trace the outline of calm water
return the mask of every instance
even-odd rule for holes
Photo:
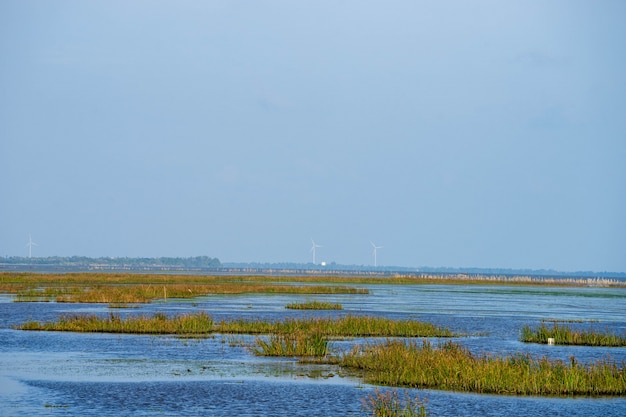
[[[626,333],[626,290],[598,288],[557,288],[485,286],[369,286],[369,295],[305,296],[212,296],[184,302],[155,303],[131,309],[111,310],[105,306],[89,304],[13,303],[11,296],[0,296],[0,416],[120,416],[124,415],[249,416],[362,416],[361,402],[374,388],[334,367],[298,365],[293,359],[255,357],[245,347],[254,337],[222,335],[200,340],[182,340],[175,337],[16,331],[10,327],[28,320],[53,320],[63,313],[86,313],[131,315],[160,311],[175,314],[203,310],[217,318],[254,318],[273,319],[309,315],[364,314],[429,321],[468,335],[457,340],[477,353],[507,354],[521,352],[567,360],[573,354],[582,363],[610,356],[616,362],[626,361],[626,349],[547,346],[519,343],[518,338],[522,324],[538,324],[541,319],[584,320],[582,324],[571,325]],[[429,390],[412,390],[427,400],[430,416],[626,416],[626,398],[557,398],[511,397],[455,393]],[[285,310],[286,303],[314,299],[341,303],[345,309],[340,312],[308,312]],[[355,341],[338,341],[331,344],[334,349],[347,349]]]

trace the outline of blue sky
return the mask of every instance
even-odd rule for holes
[[[371,241],[382,247],[377,254],[378,265],[517,268],[626,272],[626,24],[626,2],[616,1],[325,1],[77,1],[2,0],[0,12],[0,256],[26,256],[29,232],[36,243],[32,256],[213,256],[224,262],[311,262],[311,238],[321,245],[316,260],[361,265],[373,264]]]

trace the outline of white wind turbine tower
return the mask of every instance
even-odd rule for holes
[[[377,246],[372,242],[370,241],[371,244],[373,248],[374,266],[375,267],[377,267],[377,249],[383,248],[383,246]]]
[[[323,247],[322,246],[315,243],[313,239],[311,239],[312,245],[310,252],[312,252],[313,260],[313,264],[316,264],[316,248],[321,247]]]
[[[37,246],[39,245],[32,241],[32,239],[31,234],[29,234],[29,240],[26,244],[29,248],[29,258],[32,258],[32,246]]]

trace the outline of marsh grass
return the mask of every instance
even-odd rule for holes
[[[547,344],[549,338],[554,339],[554,343],[558,345],[602,346],[607,347],[622,347],[626,346],[626,335],[619,335],[607,332],[604,333],[593,330],[575,330],[568,326],[555,323],[550,327],[546,326],[544,322],[541,325],[534,328],[527,325],[522,328],[521,333],[521,342]]]
[[[78,284],[75,277],[61,284],[47,281],[39,276],[38,281],[28,285],[21,283],[14,286],[5,285],[5,292],[12,292],[16,294],[15,301],[20,302],[45,301],[53,301],[67,303],[99,303],[114,304],[149,303],[155,300],[168,298],[187,299],[208,295],[221,294],[241,294],[248,293],[271,294],[367,294],[366,289],[352,287],[331,285],[292,285],[284,283],[279,284],[251,282],[219,282],[212,280],[207,283],[197,283],[197,279],[190,283],[178,283],[170,282],[160,283],[158,278],[154,282],[138,283],[114,281],[103,283],[101,279],[93,282],[85,281]]]
[[[145,315],[122,318],[118,315],[112,313],[105,317],[93,315],[65,315],[60,317],[58,321],[42,323],[34,321],[24,323],[19,329],[26,330],[60,331],[79,332],[91,332],[144,334],[204,335],[213,333],[213,319],[205,313],[187,314],[169,317],[162,313],[157,313],[152,316]]]
[[[289,309],[306,310],[341,310],[344,308],[341,304],[325,302],[318,301],[314,300],[309,302],[301,303],[291,303],[286,305],[285,308]]]
[[[331,286],[331,290],[320,288],[317,293],[367,293],[366,289],[358,289],[351,286],[362,284],[408,285],[437,284],[460,284],[521,286],[606,287],[626,287],[626,281],[606,279],[576,278],[572,277],[554,278],[519,276],[451,274],[441,275],[437,274],[397,275],[390,277],[356,276],[333,276],[329,275],[299,276],[257,275],[252,276],[240,275],[201,275],[118,273],[84,272],[59,274],[0,272],[0,292],[13,294],[26,293],[30,290],[40,288],[79,287],[151,286],[158,287],[161,291],[155,293],[150,299],[161,298],[163,285],[168,286],[168,297],[182,297],[187,298],[199,295],[214,294],[233,294],[245,292],[284,292],[283,285],[292,287],[297,283],[315,284],[320,287]],[[66,296],[62,301],[71,302],[75,299]],[[338,284],[349,284],[349,291]],[[199,286],[198,290],[194,296],[194,286]],[[307,293],[316,293],[310,288]],[[180,285],[178,289],[170,288]],[[92,295],[91,298],[100,298]]]
[[[456,343],[449,341],[436,348],[428,341],[424,341],[420,344],[413,342],[407,343],[395,340],[356,348],[342,356],[339,362],[342,366],[363,371],[367,382],[375,384],[399,387],[424,388],[481,393],[524,395],[559,396],[576,395],[601,396],[606,395],[626,395],[626,374],[623,363],[621,367],[604,359],[586,366],[581,365],[572,357],[569,363],[561,361],[551,361],[546,358],[536,359],[528,355],[516,355],[504,357],[482,356],[473,355],[469,350]]]
[[[361,284],[410,285],[437,284],[459,284],[525,286],[552,286],[581,287],[592,286],[615,287],[626,287],[626,281],[603,279],[556,278],[544,278],[521,276],[485,276],[461,274],[451,275],[422,274],[416,275],[397,275],[390,277],[317,275],[313,276],[250,276],[228,275],[208,276],[198,275],[111,273],[90,272],[55,274],[0,272],[0,293],[16,294],[15,300],[24,302],[41,301],[96,303],[148,303],[158,299],[173,298],[187,299],[210,294],[233,294],[252,293],[275,294],[281,293],[300,294],[368,294],[368,289],[354,287]]]
[[[363,404],[363,409],[368,416],[377,417],[427,417],[426,400],[420,400],[419,396],[411,397],[406,391],[402,398],[396,389],[392,390],[382,391],[377,388],[374,393],[369,395],[362,400]]]
[[[340,318],[324,318],[288,319],[273,322],[257,320],[253,321],[243,320],[222,321],[216,324],[216,331],[224,333],[269,334],[295,334],[299,332],[312,333],[318,332],[328,337],[451,337],[458,336],[448,329],[436,326],[430,323],[408,320],[396,320],[380,317],[348,315]]]
[[[169,317],[162,313],[157,313],[152,316],[131,316],[124,318],[112,313],[108,316],[88,315],[71,315],[63,316],[55,322],[27,322],[17,328],[23,330],[40,330],[86,332],[182,334],[188,328],[190,333],[257,334],[295,335],[300,334],[321,334],[327,337],[356,337],[367,336],[390,337],[449,337],[456,336],[448,329],[437,327],[429,323],[406,320],[393,320],[379,317],[361,316],[348,316],[337,318],[286,319],[282,321],[238,320],[214,322],[212,318],[204,312]]]
[[[449,341],[435,347],[427,340],[420,343],[395,340],[355,347],[350,351],[339,356],[328,355],[328,339],[334,337],[372,336],[377,337],[441,337],[454,336],[449,330],[438,328],[428,323],[392,320],[366,316],[349,316],[338,318],[289,319],[277,322],[240,320],[215,322],[205,313],[170,316],[158,312],[152,316],[131,316],[123,318],[112,313],[107,316],[85,315],[73,315],[63,316],[55,322],[28,322],[17,328],[24,330],[41,330],[146,334],[171,334],[183,337],[210,337],[212,333],[269,335],[265,337],[258,337],[252,350],[256,355],[275,356],[295,356],[343,366],[348,372],[360,372],[368,383],[398,387],[425,388],[483,393],[522,395],[626,395],[626,373],[623,365],[619,367],[607,359],[587,365],[580,365],[573,356],[568,363],[533,358],[529,355],[516,355],[505,357],[478,356],[456,343]]]
[[[304,357],[308,356],[315,357],[325,357],[328,351],[328,340],[322,333],[318,332],[296,332],[298,333],[271,335],[267,338],[257,338],[256,343],[256,347],[252,348],[252,352],[259,356],[275,356],[290,357],[295,356]]]

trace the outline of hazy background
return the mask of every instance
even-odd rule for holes
[[[212,256],[224,262],[310,262],[311,237],[319,244],[316,260],[346,264],[373,264],[371,241],[379,245],[378,265],[524,268],[565,270],[626,271],[626,1],[444,1],[285,0],[163,1],[1,0],[0,13],[0,256],[27,256],[29,232],[34,242],[33,256]]]

